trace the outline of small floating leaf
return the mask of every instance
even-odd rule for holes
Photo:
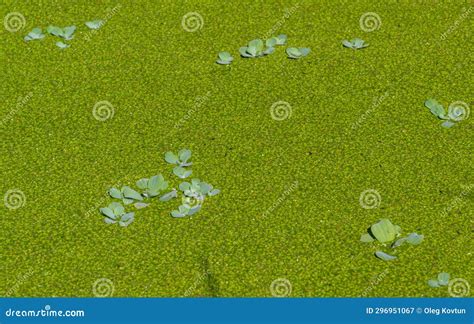
[[[124,214],[125,210],[123,206],[119,203],[117,202],[113,202],[107,206],[111,209],[116,216],[120,216]]]
[[[171,212],[171,216],[175,217],[176,218],[181,218],[187,215],[183,214],[176,210],[174,210]]]
[[[119,222],[119,225],[123,227],[125,227],[129,225],[129,224],[133,222],[134,218],[134,212],[129,212],[131,213],[124,214],[121,218]]]
[[[71,46],[60,41],[58,41],[57,43],[56,41],[56,47],[57,45],[60,49],[64,49],[69,47]]]
[[[374,241],[374,239],[370,234],[366,233],[362,235],[361,236],[360,241],[365,243],[369,243]]]
[[[138,202],[137,202],[134,204],[135,208],[140,209],[142,209],[148,207],[149,205],[148,203]]]
[[[104,208],[100,208],[100,212],[104,215],[111,219],[115,219],[116,217],[114,213],[110,208],[106,207]]]
[[[73,34],[75,32],[76,28],[76,26],[72,25],[74,26],[69,26],[64,28],[63,31],[62,37],[67,40],[71,40],[74,37]]]
[[[168,152],[165,154],[165,158],[166,162],[170,163],[171,164],[175,164],[179,162],[178,157],[172,152]]]
[[[215,189],[211,190],[208,194],[208,196],[214,196],[220,193],[221,191],[218,189]]]
[[[435,288],[440,287],[440,286],[437,280],[433,279],[429,279],[431,280],[428,280],[428,285],[431,287]]]
[[[96,30],[100,29],[103,24],[103,20],[94,20],[85,23],[86,26],[91,29]]]
[[[136,183],[137,187],[143,190],[146,189],[147,189],[148,185],[148,180],[147,178],[143,178],[139,180]]]
[[[420,235],[416,233],[410,233],[407,237],[406,239],[407,243],[414,245],[418,245],[423,241],[424,237],[424,235]]]
[[[443,272],[438,274],[438,284],[442,286],[445,286],[449,284],[450,276],[450,274],[445,272]]]
[[[216,61],[218,64],[225,65],[231,64],[233,60],[233,58],[229,52],[220,52],[218,55],[218,60]]]
[[[444,107],[440,104],[434,99],[429,99],[425,101],[425,106],[430,109],[431,112],[436,116],[441,119],[446,119],[446,113]]]
[[[143,198],[138,192],[127,186],[124,186],[122,189],[123,196],[128,199],[136,200],[140,201],[144,199]]]
[[[455,123],[451,121],[447,120],[445,121],[440,125],[445,128],[450,128],[455,125]]]
[[[392,248],[395,248],[400,246],[405,242],[407,241],[407,238],[401,238],[399,239],[392,244]]]
[[[393,241],[400,230],[391,223],[390,220],[386,219],[382,219],[377,223],[371,226],[371,231],[372,233],[379,242],[383,243]]]
[[[122,195],[121,191],[119,189],[115,188],[110,188],[109,190],[109,194],[112,198],[121,199],[123,198]]]
[[[273,37],[271,38],[266,40],[266,46],[269,47],[274,47],[277,43],[278,39],[277,37]]]
[[[187,149],[183,149],[178,152],[179,160],[182,162],[186,163],[189,159],[191,156],[191,150]]]
[[[184,179],[185,178],[189,177],[192,173],[192,171],[191,170],[187,170],[184,168],[180,166],[175,166],[177,167],[173,168],[173,173],[180,178]]]
[[[175,190],[172,191],[163,195],[159,198],[159,200],[165,202],[170,200],[174,198],[177,198],[177,191]]]
[[[287,40],[287,35],[283,34],[281,34],[276,37],[277,41],[277,45],[285,45]]]
[[[47,32],[52,35],[57,36],[61,36],[63,35],[63,31],[62,28],[55,26],[50,25],[50,26],[47,27]]]
[[[393,256],[381,251],[376,251],[375,253],[376,257],[385,261],[388,261],[393,260],[397,258],[396,256]]]

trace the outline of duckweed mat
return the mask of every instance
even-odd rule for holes
[[[328,297],[430,297],[471,296],[473,223],[473,118],[469,114],[474,102],[472,80],[474,9],[471,1],[142,1],[2,1],[1,11],[4,22],[1,32],[1,180],[1,296],[91,296]],[[192,150],[192,175],[222,190],[217,196],[205,200],[199,213],[177,219],[169,214],[180,205],[181,199],[153,203],[135,213],[134,221],[126,227],[106,223],[99,210],[114,201],[108,194],[110,187],[135,186],[137,180],[160,174],[176,189],[181,180],[172,173],[173,167],[163,159],[166,151]],[[393,250],[389,241],[365,243],[359,240],[368,228],[385,218],[402,231],[383,228],[380,237],[401,238],[413,232],[424,237],[419,245],[404,244]],[[287,35],[287,42],[260,58],[242,58],[238,50],[256,38],[264,40],[282,34]],[[454,105],[463,109],[460,120],[452,128],[444,128],[424,102],[433,98],[447,110]],[[288,58],[287,47],[310,48],[309,55],[294,59]],[[343,40],[362,39],[368,46],[360,49],[343,46]],[[76,26],[72,39],[61,32],[47,26]],[[216,64],[219,52],[227,52],[234,58],[230,64]],[[25,36],[39,26],[46,37],[25,41]],[[385,261],[373,255],[378,250],[396,257]],[[444,285],[431,287],[429,279]]]

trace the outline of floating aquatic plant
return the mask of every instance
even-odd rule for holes
[[[240,47],[239,52],[243,58],[255,58],[264,56],[270,54],[274,52],[274,47],[269,47],[265,48],[264,42],[260,39],[257,39],[250,41],[246,47]]]
[[[420,245],[424,238],[424,235],[420,235],[416,233],[411,233],[406,237],[404,237],[399,239],[392,244],[392,248],[394,248],[398,247],[404,243],[406,242],[412,245]]]
[[[136,184],[139,189],[145,190],[142,195],[145,197],[154,197],[159,195],[161,190],[162,191],[168,189],[168,182],[164,180],[164,178],[161,174],[153,176],[149,179],[145,178],[138,180]]]
[[[27,41],[43,39],[45,36],[46,35],[42,33],[42,29],[40,28],[35,28],[30,32],[29,32],[27,36],[24,37],[24,40]]]
[[[136,182],[137,187],[144,191],[141,194],[128,186],[124,186],[120,189],[113,187],[108,190],[109,195],[113,198],[122,200],[125,205],[133,204],[136,209],[142,209],[147,207],[151,204],[142,201],[145,198],[150,198],[160,196],[159,201],[166,202],[176,198],[181,194],[182,198],[182,203],[177,209],[171,212],[172,216],[178,218],[192,215],[200,211],[205,198],[219,194],[220,190],[215,188],[211,185],[198,179],[193,179],[189,182],[184,181],[179,186],[179,191],[173,188],[170,192],[162,194],[168,187],[168,183],[161,174],[147,178],[142,178]],[[105,221],[110,224],[118,222],[121,226],[128,226],[134,219],[134,213],[125,213],[125,209],[119,202],[113,202],[108,207],[100,208],[100,212],[107,217]],[[169,163],[175,165],[173,172],[182,178],[190,175],[192,170],[187,170],[183,167],[190,166],[191,151],[187,149],[183,149],[176,154],[168,151],[165,155],[165,160]]]
[[[113,224],[118,222],[120,226],[127,227],[134,219],[134,212],[126,213],[125,214],[125,210],[121,203],[113,202],[107,206],[109,207],[100,208],[100,212],[105,216],[104,221],[109,224]]]
[[[372,225],[370,229],[370,230],[373,235],[379,242],[384,243],[392,241],[396,238],[396,236],[400,234],[401,230],[400,226],[394,225],[387,219],[382,219],[377,223]]]
[[[390,261],[396,259],[397,257],[386,253],[381,251],[376,251],[375,254],[375,256],[382,260],[386,261]]]
[[[343,46],[348,48],[357,49],[362,49],[369,46],[369,44],[365,43],[365,41],[361,39],[357,38],[355,38],[350,41],[346,40],[343,40],[342,42]]]
[[[165,161],[171,164],[175,164],[182,167],[191,166],[193,162],[189,162],[189,158],[190,159],[192,154],[191,150],[187,149],[183,149],[178,152],[178,154],[174,154],[174,153],[170,151],[165,154]]]
[[[167,193],[163,195],[158,199],[161,201],[166,202],[170,200],[178,197],[176,188],[175,190],[174,188],[172,191]]]
[[[198,212],[201,208],[206,196],[214,196],[220,193],[220,189],[214,189],[212,185],[209,184],[198,179],[192,179],[191,182],[182,182],[179,187],[183,194],[182,205],[177,209],[179,210],[175,210],[170,214],[174,217],[179,217],[190,216]]]
[[[226,65],[231,64],[234,58],[233,58],[229,52],[220,52],[218,55],[218,60],[215,62],[222,65]]]
[[[393,241],[401,235],[401,230],[400,226],[392,224],[390,220],[386,219],[381,219],[380,221],[374,224],[368,229],[367,233],[361,235],[360,241],[366,243],[370,243],[376,241],[380,242],[384,247],[388,243]],[[425,236],[415,233],[411,233],[405,237],[399,239],[392,243],[391,246],[392,248],[396,248],[400,246],[406,242],[407,243],[413,245],[419,245],[423,240]],[[374,253],[376,257],[385,261],[393,260],[397,257],[386,253],[382,251],[378,251]]]
[[[306,56],[310,53],[310,49],[308,48],[302,48],[290,47],[286,49],[286,52],[288,56],[288,58],[293,59],[299,59]]]
[[[437,279],[432,279],[428,280],[428,285],[431,287],[436,288],[441,286],[445,286],[449,284],[450,278],[450,274],[445,272],[443,272],[438,274]]]
[[[424,103],[426,107],[430,109],[431,113],[440,119],[445,121],[440,125],[445,128],[450,128],[463,119],[463,111],[457,109],[453,106],[448,107],[448,113],[443,106],[434,99],[430,98],[432,99],[427,99]]]
[[[58,41],[57,43],[56,41],[56,46],[60,48],[60,49],[64,49],[70,47],[70,45],[68,44],[63,43],[62,41]]]
[[[62,28],[55,26],[51,25],[47,27],[47,32],[51,34],[52,35],[60,37],[66,40],[70,40],[74,37],[73,35],[77,27],[73,25]]]
[[[173,172],[178,177],[183,179],[188,177],[192,174],[192,170],[188,170],[183,167],[192,166],[192,162],[188,162],[191,157],[191,151],[187,149],[184,149],[179,151],[177,155],[172,152],[167,152],[165,155],[165,159],[168,163],[177,165],[178,166],[174,167]]]
[[[89,28],[93,30],[97,30],[101,28],[104,22],[103,20],[92,20],[94,21],[89,21],[84,24]]]
[[[113,198],[120,199],[124,202],[123,203],[127,205],[132,203],[135,201],[142,201],[143,199],[142,195],[133,189],[128,186],[125,186],[120,189],[114,188],[109,189],[109,195]]]

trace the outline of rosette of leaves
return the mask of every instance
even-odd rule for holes
[[[224,65],[228,65],[231,64],[234,58],[232,56],[229,52],[220,52],[218,55],[218,60],[215,62],[218,64]]]
[[[108,224],[112,224],[119,223],[120,226],[125,227],[132,223],[134,219],[134,212],[125,213],[125,209],[119,202],[113,202],[107,206],[109,207],[100,208],[100,212],[105,216],[104,221]]]
[[[168,163],[177,165],[173,169],[173,173],[180,178],[184,179],[188,177],[192,174],[192,170],[189,170],[184,167],[192,166],[192,162],[188,162],[192,155],[191,150],[183,149],[176,154],[170,151],[165,154],[165,159]]]
[[[342,42],[343,46],[348,48],[355,49],[362,49],[369,46],[369,44],[365,43],[365,41],[361,39],[357,38],[355,38],[350,41],[346,40],[343,40]]]
[[[293,59],[298,59],[302,58],[306,56],[310,53],[311,50],[308,48],[302,48],[290,47],[286,49],[286,52],[288,56],[288,58]]]
[[[389,219],[382,219],[377,223],[372,225],[368,231],[368,233],[363,234],[360,239],[361,242],[368,243],[372,242],[376,240],[383,244],[393,241],[396,237],[400,235],[401,231],[400,226],[395,225],[391,223]],[[375,254],[376,257],[385,261],[395,260],[397,257],[386,253],[382,251],[376,251]]]
[[[46,35],[42,33],[42,29],[40,28],[35,28],[30,32],[29,32],[27,36],[24,37],[25,42],[26,41],[37,40],[43,39],[45,36]]]
[[[445,272],[443,272],[438,274],[437,279],[432,279],[428,280],[428,285],[431,287],[436,288],[442,286],[446,286],[449,284],[450,278],[450,274]]]
[[[374,224],[370,227],[366,233],[361,236],[360,241],[366,243],[374,242],[376,240],[384,245],[393,241],[401,235],[401,230],[400,226],[392,224],[389,219],[383,219],[378,222]],[[411,233],[407,236],[397,240],[393,243],[391,245],[392,248],[396,248],[406,242],[412,245],[419,245],[423,240],[425,236],[415,233]],[[375,256],[380,259],[387,261],[396,259],[396,256],[391,255],[381,251],[376,251]]]
[[[250,41],[246,47],[241,47],[239,50],[240,55],[245,58],[255,58],[262,57],[266,55],[268,55],[274,52],[274,47],[269,47],[265,48],[265,46],[264,42],[260,39],[257,39]]]
[[[96,30],[100,29],[104,23],[104,21],[102,20],[92,20],[94,21],[89,21],[84,24],[90,29],[95,30]]]
[[[128,186],[124,186],[120,190],[116,188],[110,188],[109,191],[109,195],[113,198],[120,199],[124,202],[123,203],[127,205],[132,203],[135,201],[142,201],[143,199],[142,195],[133,189]]]
[[[66,40],[70,40],[74,38],[74,36],[73,35],[77,27],[73,25],[62,28],[55,26],[51,25],[47,27],[47,32],[51,34],[52,35],[60,37]]]
[[[171,212],[172,217],[181,217],[190,216],[198,212],[201,208],[203,202],[206,196],[214,196],[220,193],[220,189],[214,189],[213,186],[205,182],[203,182],[198,179],[192,179],[192,182],[182,182],[179,187],[183,194],[182,205],[178,209]]]
[[[161,193],[159,192],[166,190],[168,187],[168,183],[161,174],[159,174],[149,178],[145,178],[138,180],[136,184],[138,188],[139,188],[145,191],[141,194],[145,197],[149,198],[157,196]]]
[[[440,119],[445,121],[441,125],[442,127],[449,128],[455,125],[456,122],[460,121],[462,114],[462,112],[451,107],[449,108],[447,114],[444,107],[434,99],[431,98],[425,101],[425,105],[430,111],[434,115]]]

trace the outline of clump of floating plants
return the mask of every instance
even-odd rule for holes
[[[400,226],[392,224],[390,220],[386,219],[381,219],[380,221],[374,224],[361,236],[360,241],[366,243],[371,243],[375,242],[380,244],[378,245],[384,247],[390,247],[392,250],[406,243],[413,245],[419,245],[425,237],[416,233],[411,233],[404,237],[401,237],[402,231]],[[381,260],[388,261],[396,259],[398,257],[377,249],[375,256]]]
[[[195,178],[190,181],[182,181],[178,186],[179,190],[174,188],[168,189],[170,186],[161,173],[148,178],[139,179],[136,183],[137,191],[129,186],[125,186],[118,188],[113,187],[108,190],[108,194],[112,198],[121,202],[114,201],[106,207],[100,208],[101,215],[105,216],[104,221],[108,224],[118,224],[123,227],[130,225],[135,220],[135,211],[126,212],[124,206],[132,206],[137,210],[148,207],[155,198],[159,197],[158,201],[165,202],[181,197],[181,204],[177,209],[170,212],[171,217],[180,218],[194,215],[200,210],[206,198],[219,194],[220,190],[205,182]],[[193,172],[189,168],[192,164],[190,160],[192,153],[187,149],[183,149],[176,154],[168,151],[165,155],[165,161],[175,166],[171,172],[180,179],[188,178]]]
[[[255,39],[249,42],[246,46],[240,47],[239,52],[240,56],[244,58],[260,58],[271,54],[275,52],[276,46],[286,45],[287,41],[287,36],[284,34],[279,34],[281,35],[271,37],[264,41],[261,39]],[[310,48],[304,48],[288,47],[286,51],[288,58],[293,59],[298,59],[307,56],[310,52]],[[234,59],[229,52],[224,51],[219,53],[216,63],[222,65],[228,65],[232,63]]]
[[[52,25],[49,25],[46,29],[47,34],[58,37],[62,40],[56,41],[56,46],[62,49],[70,47],[70,44],[63,42],[65,41],[69,41],[74,38],[74,34],[77,28],[75,25],[68,26],[64,27],[60,27]],[[27,42],[35,40],[40,40],[45,38],[46,34],[43,33],[41,27],[36,27],[23,38]],[[103,24],[103,20],[95,20],[84,23],[89,29],[96,30],[100,28]]]
[[[424,104],[431,112],[434,115],[439,119],[445,121],[440,125],[446,128],[450,128],[456,124],[456,123],[461,121],[466,118],[469,113],[468,108],[466,108],[467,104],[463,102],[459,101],[453,103],[448,107],[448,111],[446,112],[445,108],[439,103],[434,99],[427,99]]]
[[[348,48],[355,49],[361,49],[365,48],[369,46],[369,44],[365,43],[365,41],[361,39],[357,38],[355,38],[350,41],[348,40],[343,40],[342,42],[343,46]]]

